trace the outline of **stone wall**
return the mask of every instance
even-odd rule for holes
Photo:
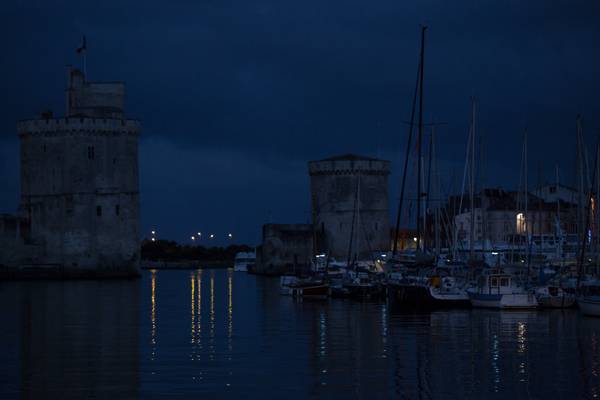
[[[267,224],[263,226],[263,234],[262,245],[257,250],[257,255],[256,272],[261,274],[278,275],[295,272],[300,273],[309,269],[311,264],[311,260],[314,254],[313,246],[314,240],[313,230],[311,224]]]
[[[347,260],[351,235],[353,235],[353,252],[360,257],[367,257],[369,253],[389,251],[391,242],[390,233],[390,218],[388,200],[388,176],[390,172],[390,162],[353,155],[347,155],[318,161],[311,161],[308,165],[311,183],[312,218],[316,230],[323,233],[325,246],[316,251],[326,253],[339,260]]]

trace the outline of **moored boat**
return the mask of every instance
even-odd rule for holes
[[[436,272],[430,276],[407,276],[400,280],[392,280],[388,281],[388,300],[392,306],[403,308],[421,310],[425,310],[445,308],[459,308],[470,307],[470,301],[462,283],[456,278],[452,276],[442,276]]]
[[[535,293],[539,306],[543,308],[568,308],[574,306],[576,299],[575,295],[566,291],[560,286],[549,285],[537,288]]]
[[[534,308],[538,307],[538,302],[534,292],[518,284],[515,280],[513,275],[505,273],[501,271],[491,270],[479,276],[476,286],[468,289],[467,292],[471,303],[473,307],[485,308],[508,309],[521,309]]]
[[[299,280],[289,286],[289,292],[292,297],[300,298],[321,299],[325,299],[329,297],[330,291],[329,284],[322,282],[322,281],[309,278],[305,280]]]
[[[253,252],[240,252],[236,254],[234,261],[234,271],[239,272],[246,272],[254,266],[256,259],[256,254]]]
[[[592,282],[586,282],[582,284],[577,299],[577,303],[581,311],[584,315],[600,317],[600,281],[594,281]]]

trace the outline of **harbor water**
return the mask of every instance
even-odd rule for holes
[[[395,313],[383,302],[359,302],[343,299],[301,302],[279,294],[279,280],[224,269],[214,270],[145,271],[140,280],[0,282],[0,398],[243,398],[254,397],[295,399],[318,398],[404,398],[408,399],[521,398],[597,398],[600,394],[600,319],[581,316],[577,310],[530,311],[460,310],[413,314]]]

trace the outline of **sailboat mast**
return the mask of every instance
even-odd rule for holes
[[[416,248],[418,251],[421,247],[421,236],[422,232],[421,219],[422,184],[421,178],[422,172],[422,147],[423,125],[423,91],[424,69],[425,34],[427,27],[422,25],[421,36],[420,69],[419,102],[419,111],[418,134],[417,144],[418,146],[417,177],[417,237]]]
[[[600,215],[598,212],[598,197],[600,193],[600,165],[596,164],[595,176],[596,178],[596,190],[594,200],[594,228],[593,234],[595,237],[594,243],[595,243],[594,247],[596,266],[598,262],[598,253],[600,242],[600,235],[599,237],[600,229]],[[596,150],[596,160],[600,155],[600,143],[599,143]]]
[[[598,165],[598,151],[596,151],[593,172],[593,177],[590,184],[587,202],[587,207],[584,211],[585,215],[585,223],[583,231],[581,238],[580,247],[581,245],[580,253],[580,257],[578,263],[578,268],[577,287],[579,288],[581,282],[582,274],[584,273],[584,269],[585,251],[587,239],[587,233],[589,229],[590,221],[590,215],[594,185],[596,178],[596,173]],[[597,144],[597,149],[600,144]]]
[[[526,244],[529,245],[530,237],[530,233],[528,227],[529,223],[528,206],[528,199],[529,195],[528,188],[528,165],[527,151],[528,153],[527,146],[527,130],[525,130],[524,135],[524,182],[525,190],[524,188],[525,203],[525,207],[524,220],[525,224]]]
[[[395,229],[395,233],[392,251],[392,258],[396,255],[398,243],[400,225],[402,213],[405,190],[406,179],[407,175],[408,163],[410,156],[414,124],[414,120],[415,114],[417,97],[418,93],[420,76],[420,64],[417,71],[417,76],[413,98],[408,138],[405,154],[403,174],[401,185],[399,202],[397,215]]]
[[[474,241],[475,219],[474,194],[475,166],[475,118],[476,110],[475,99],[473,96],[472,101],[472,108],[471,131],[471,147],[470,174],[470,206],[471,210],[470,215],[470,232],[469,255],[470,261],[474,260]]]
[[[556,211],[557,215],[556,219],[557,227],[555,242],[558,240],[559,245],[556,246],[557,252],[562,249],[562,230],[561,226],[560,207],[560,198],[557,194],[556,201]],[[556,171],[556,193],[559,194],[559,168],[557,163],[555,167]],[[560,254],[557,254],[557,257],[560,257]]]
[[[429,230],[427,224],[427,217],[430,201],[431,184],[432,162],[433,141],[434,127],[432,126],[429,143],[428,160],[427,180],[426,187],[425,200],[424,198],[425,203],[423,217],[424,228],[423,243],[423,247],[427,248]]]

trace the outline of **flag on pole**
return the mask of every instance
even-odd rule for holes
[[[85,52],[87,49],[86,37],[85,34],[82,38],[82,43],[80,47],[76,49],[77,54],[81,54]]]

